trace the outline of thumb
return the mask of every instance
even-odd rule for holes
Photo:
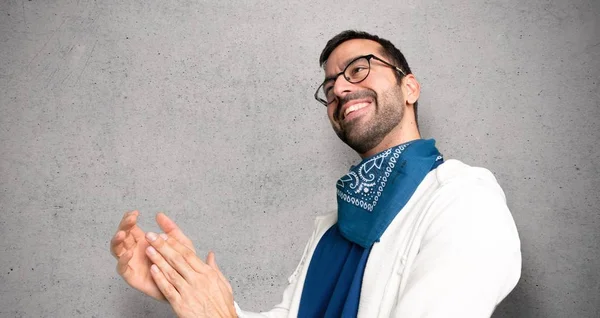
[[[216,271],[218,275],[220,280],[224,283],[227,289],[231,294],[233,293],[232,288],[230,284],[226,278],[224,276],[220,270],[216,262],[216,260],[214,252],[210,251],[207,256],[206,260],[206,264],[210,266],[212,269]]]
[[[214,252],[210,251],[207,256],[206,260],[206,264],[210,266],[213,269],[217,271],[221,271],[220,270],[216,262],[216,260]]]
[[[181,230],[177,225],[177,224],[164,214],[161,212],[156,215],[156,221],[164,233],[174,238],[181,243],[187,247],[195,251],[195,250],[191,241]]]

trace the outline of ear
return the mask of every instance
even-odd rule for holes
[[[402,80],[402,84],[403,92],[405,95],[407,104],[412,105],[419,99],[420,93],[420,84],[417,80],[413,74],[407,74]]]

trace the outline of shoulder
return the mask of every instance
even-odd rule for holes
[[[441,185],[443,185],[452,182],[457,182],[468,180],[472,181],[475,180],[480,180],[486,182],[498,183],[493,174],[486,168],[470,166],[456,159],[451,159],[446,161],[435,170],[436,178]]]
[[[470,191],[480,193],[486,193],[492,195],[498,196],[502,201],[506,201],[505,195],[493,173],[487,169],[480,167],[476,167],[468,165],[458,160],[452,159],[441,164],[438,168],[434,170],[436,183],[439,194],[444,194],[455,197],[461,195],[468,195]]]
[[[448,160],[437,168],[435,172],[436,186],[430,201],[429,212],[433,217],[432,222],[437,223],[438,227],[451,227],[450,231],[462,235],[472,234],[471,238],[502,234],[497,237],[509,235],[518,241],[516,228],[512,214],[507,206],[505,194],[494,176],[489,170],[479,167],[473,167],[456,160]]]

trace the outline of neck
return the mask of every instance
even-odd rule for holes
[[[377,146],[368,151],[364,153],[359,154],[362,159],[372,156],[385,150],[399,145],[407,142],[421,138],[416,122],[413,120],[406,122],[407,123],[402,122],[391,131],[386,136]]]

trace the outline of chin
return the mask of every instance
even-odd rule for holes
[[[343,137],[339,135],[340,139],[359,154],[363,154],[373,149],[381,142],[382,138],[375,136],[366,136],[363,134],[358,135],[344,135]]]

